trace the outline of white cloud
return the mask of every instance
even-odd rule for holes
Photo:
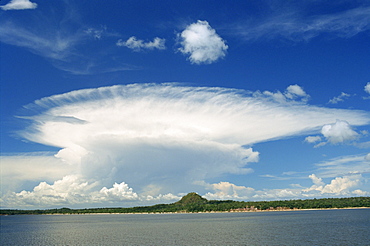
[[[135,202],[141,202],[144,204],[156,202],[173,202],[178,200],[181,198],[170,193],[163,195],[161,194],[157,196],[139,195],[132,190],[125,182],[119,183],[114,183],[112,188],[103,187],[99,190],[101,185],[100,181],[90,182],[79,175],[68,175],[50,184],[46,182],[41,182],[30,191],[23,190],[17,193],[15,192],[9,192],[1,197],[2,206],[9,207],[18,207],[25,208],[30,207],[45,208],[49,208],[52,206],[75,206],[79,207],[84,206],[100,205],[109,203],[110,204],[122,206],[123,203],[128,204]]]
[[[253,188],[242,186],[238,186],[234,184],[227,182],[219,182],[221,183],[209,184],[203,184],[210,190],[212,190],[216,192],[214,193],[208,192],[204,197],[211,200],[216,199],[221,199],[225,200],[230,199],[238,199],[246,197],[250,197],[255,194],[255,190]]]
[[[296,84],[297,85],[291,85],[287,87],[286,91],[285,96],[290,99],[293,99],[297,97],[301,97],[305,98],[308,97],[308,96],[304,90],[303,89],[303,88]]]
[[[366,93],[370,94],[370,82],[369,82],[365,85],[364,89]]]
[[[198,182],[198,185],[204,186],[208,190],[212,190],[206,193],[203,197],[212,200],[268,200],[285,199],[301,197],[302,195],[301,189],[274,189],[256,190],[250,187],[240,186],[227,182],[222,182],[210,184],[203,182]]]
[[[303,88],[298,85],[291,85],[287,87],[287,88],[283,93],[279,91],[276,92],[264,91],[263,94],[272,98],[276,101],[282,103],[290,101],[294,101],[298,99],[303,102],[307,102],[310,97],[303,89]],[[255,93],[259,95],[259,92]]]
[[[323,194],[345,195],[354,194],[358,194],[360,190],[357,190],[352,193],[350,189],[357,187],[360,183],[362,179],[362,178],[361,174],[350,175],[341,177],[337,177],[331,180],[330,184],[325,184],[322,180],[322,179],[317,177],[317,176],[313,174],[309,176],[312,180],[314,184],[314,185],[307,189],[302,190],[305,192],[317,191]],[[365,192],[361,192],[362,194]]]
[[[78,180],[69,178],[51,185],[41,184],[35,191],[23,191],[24,201],[36,201],[43,193],[42,188],[53,193],[54,202],[117,201],[121,198],[135,198],[137,194],[141,202],[166,198],[162,194],[169,194],[166,199],[199,187],[194,181],[205,181],[228,173],[235,174],[243,174],[252,172],[248,164],[259,160],[259,153],[247,146],[260,142],[318,131],[321,126],[338,118],[346,119],[354,125],[365,125],[370,123],[370,117],[367,112],[316,107],[294,101],[276,102],[271,96],[234,89],[183,86],[176,84],[133,84],[80,90],[40,99],[24,107],[37,115],[25,117],[31,124],[19,134],[30,141],[62,148],[56,155],[72,168],[71,174],[79,176]],[[252,189],[235,186],[226,182],[212,186],[220,196],[247,196]],[[296,190],[276,190],[270,193],[262,191],[255,194],[255,199],[274,195],[295,195]],[[78,188],[72,197],[65,195],[57,197],[57,193],[62,191],[62,183]],[[14,199],[18,197],[13,194]]]
[[[352,194],[358,196],[368,196],[370,193],[370,192],[365,191],[358,189],[353,191],[352,190]]]
[[[290,11],[274,6],[274,10],[270,16],[264,16],[259,20],[253,22],[249,21],[243,24],[238,23],[233,31],[239,35],[243,35],[245,39],[249,40],[283,38],[294,41],[299,41],[308,40],[323,34],[329,34],[340,37],[349,38],[370,29],[370,19],[369,15],[370,7],[366,6],[362,6],[344,11],[327,14],[315,14],[307,17],[307,11],[310,7],[308,5],[306,10],[303,6],[294,8],[292,4]]]
[[[100,200],[112,200],[113,197],[113,200],[138,200],[138,195],[132,191],[134,190],[125,183],[123,182],[119,184],[115,183],[114,183],[113,187],[108,189],[109,188],[104,187],[101,189],[99,193],[101,194]]]
[[[370,153],[369,153],[365,156],[365,160],[370,161]]]
[[[224,41],[209,24],[207,21],[202,21],[198,20],[197,23],[194,23],[186,27],[186,29],[179,35],[181,47],[179,51],[186,55],[190,55],[189,59],[191,63],[200,64],[209,64],[214,62],[225,56],[228,48]]]
[[[338,177],[332,180],[331,180],[330,184],[325,185],[322,190],[321,192],[324,193],[345,194],[347,193],[349,188],[355,187],[359,185],[360,179],[360,175],[355,175],[357,176],[350,176],[342,177]]]
[[[327,140],[329,142],[333,144],[342,143],[348,141],[355,140],[359,135],[358,133],[351,129],[351,127],[347,121],[339,120],[337,120],[336,123],[332,124],[328,124],[323,126],[321,132]]]
[[[352,129],[351,125],[346,121],[342,120],[335,120],[337,121],[333,124],[327,124],[322,127],[321,132],[325,138],[327,140],[325,141],[320,141],[323,139],[319,136],[309,136],[305,138],[305,142],[312,143],[320,142],[314,146],[315,148],[323,146],[329,143],[334,144],[345,143],[354,140],[358,139],[361,135]],[[362,147],[366,148],[366,143],[354,143],[358,147]],[[362,135],[366,135],[367,131],[362,131],[361,133]]]
[[[49,205],[72,204],[77,204],[89,201],[89,199],[86,195],[87,192],[93,188],[94,184],[90,184],[87,182],[81,182],[79,176],[75,175],[67,175],[61,180],[57,180],[51,186],[45,182],[40,183],[31,191],[26,191],[24,190],[18,193],[13,192],[7,194],[3,197],[4,205],[13,206],[25,206],[29,205],[32,206],[37,205],[42,206]]]
[[[28,0],[11,0],[10,2],[5,5],[0,6],[3,10],[20,10],[29,9],[33,9],[37,8],[37,4],[32,2]]]
[[[118,46],[124,46],[133,50],[137,52],[142,50],[145,49],[151,49],[149,50],[157,49],[162,50],[166,49],[165,44],[165,39],[157,38],[159,37],[154,38],[154,40],[149,42],[145,42],[142,40],[136,40],[138,39],[134,36],[132,36],[126,41],[118,40],[116,44]]]
[[[340,95],[331,99],[330,99],[328,103],[333,104],[337,104],[338,102],[342,102],[346,99],[352,95],[342,92]]]
[[[319,198],[331,196],[333,197],[353,195],[356,196],[365,196],[370,194],[369,192],[358,189],[354,189],[359,186],[364,179],[361,174],[357,174],[340,177],[336,177],[326,184],[322,179],[313,174],[308,176],[314,184],[310,188],[305,188],[297,184],[291,184],[295,188],[283,189],[269,189],[257,190],[250,187],[240,186],[227,182],[222,182],[211,184],[198,182],[198,184],[207,188],[205,189],[212,190],[203,196],[208,199],[219,199],[226,200],[224,199],[241,200],[270,200],[293,199],[315,197]]]
[[[305,142],[312,143],[318,142],[322,140],[320,136],[309,136],[305,138]]]

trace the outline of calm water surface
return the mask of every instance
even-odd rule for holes
[[[192,214],[123,214],[93,215],[32,215],[0,216],[1,224],[0,245],[7,245],[370,245],[370,209],[347,209],[345,210],[293,211],[281,212]]]

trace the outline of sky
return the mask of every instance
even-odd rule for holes
[[[68,0],[43,1],[35,0],[1,0],[0,5],[1,157],[1,208],[27,209],[65,207],[75,208],[94,207],[126,207],[175,202],[188,192],[196,192],[208,199],[226,199],[248,201],[370,196],[370,0],[315,1],[254,0],[240,1],[178,1],[110,0],[106,1]]]

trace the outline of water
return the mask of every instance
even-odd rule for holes
[[[96,215],[34,215],[0,216],[1,222],[1,230],[0,239],[1,245],[370,245],[370,209],[347,209],[345,210],[293,211],[279,212],[239,213],[185,214],[118,214]]]

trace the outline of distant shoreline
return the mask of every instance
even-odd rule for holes
[[[17,209],[0,209],[0,215],[37,214],[170,214],[193,213],[227,213],[250,212],[263,212],[286,211],[326,210],[331,209],[351,209],[370,208],[370,197],[331,198],[299,200],[265,201],[254,201],[250,202],[227,200],[208,200],[193,192],[184,196],[178,202],[167,204],[159,204],[148,206],[129,207],[129,208],[120,207],[90,208],[73,209],[65,207],[50,209],[35,209],[31,210]]]
[[[370,207],[347,207],[345,208],[321,208],[299,209],[283,209],[277,210],[279,209],[269,210],[258,210],[248,211],[244,210],[232,211],[212,211],[190,212],[148,212],[126,213],[55,213],[33,214],[13,214],[16,215],[130,215],[135,214],[139,215],[150,214],[209,214],[230,213],[244,213],[275,212],[279,212],[300,211],[309,211],[330,210],[339,210],[360,209],[370,209]],[[9,216],[11,215],[5,214],[0,214],[0,216]]]

